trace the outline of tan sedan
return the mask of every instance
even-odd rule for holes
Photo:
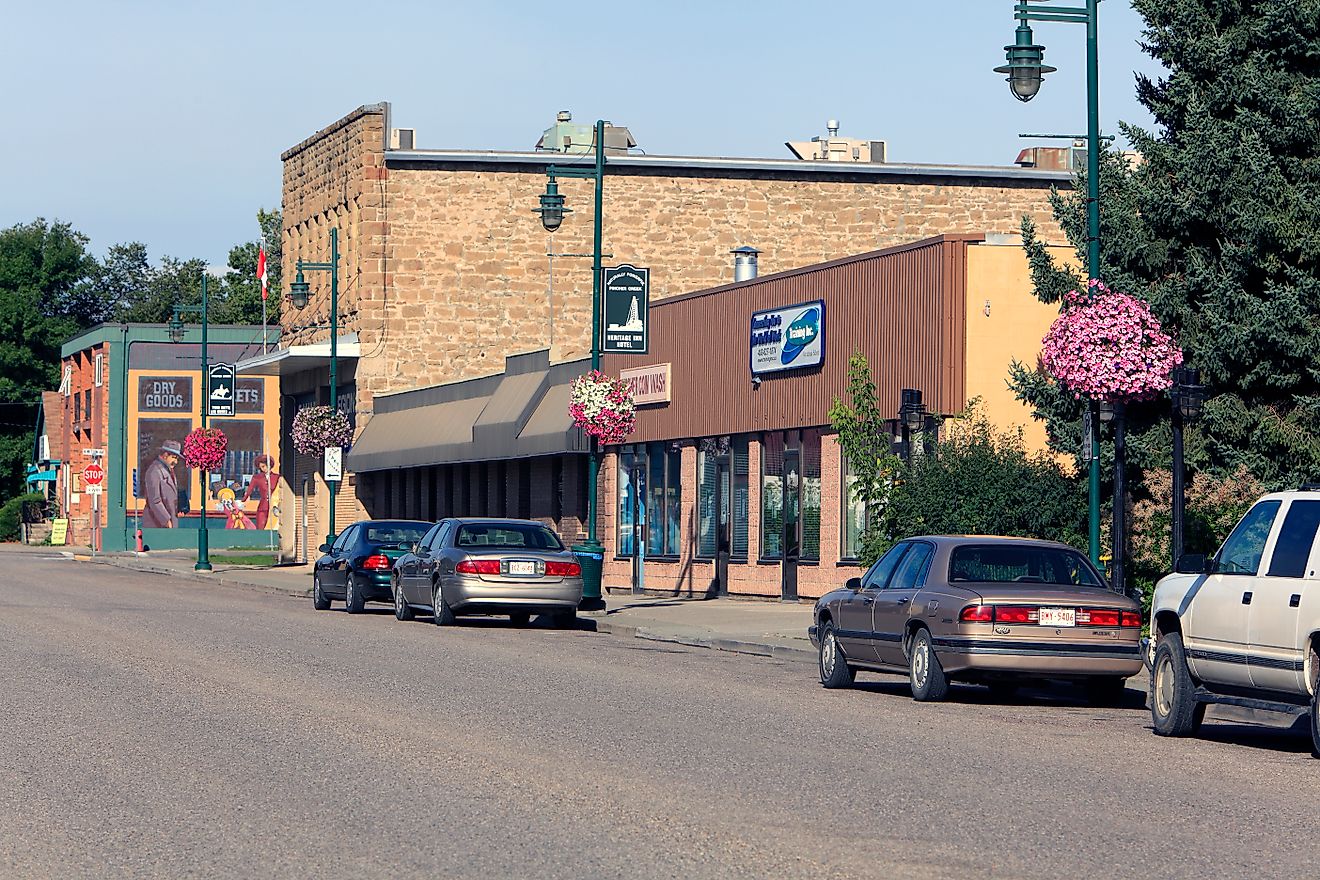
[[[899,542],[864,574],[818,600],[809,636],[819,652],[820,681],[827,688],[850,686],[857,670],[908,673],[913,697],[924,702],[945,698],[951,680],[981,683],[1008,694],[1024,681],[1050,679],[1082,680],[1097,703],[1121,699],[1126,679],[1143,669],[1139,643],[1142,620],[1138,603],[1110,590],[1085,555],[1064,544],[1020,538],[964,536],[921,536]]]

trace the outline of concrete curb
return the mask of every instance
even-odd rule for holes
[[[80,561],[116,567],[121,569],[240,587],[291,596],[304,597],[310,595],[310,587],[300,588],[258,582],[238,576],[237,572],[248,571],[253,569],[241,569],[207,573],[174,568],[126,557],[86,557],[74,557]]]
[[[588,619],[594,620],[597,632],[620,636],[734,653],[745,654],[783,660],[811,663],[816,663],[816,651],[791,646],[727,638],[714,635],[702,635],[655,631],[646,627],[614,622],[597,615],[587,615]]]

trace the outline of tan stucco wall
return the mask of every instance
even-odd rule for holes
[[[1014,360],[1034,367],[1039,357],[1043,337],[1058,314],[1058,305],[1044,304],[1034,296],[1028,263],[1020,241],[1014,237],[1000,243],[978,243],[968,247],[966,341],[966,384],[968,400],[981,397],[984,413],[991,424],[1003,431],[1014,431],[1021,428],[1026,448],[1035,451],[1046,450],[1047,438],[1044,423],[1033,419],[1030,407],[1018,400],[1008,387],[1009,367]],[[1074,259],[1072,248],[1055,246],[1048,248],[1057,262],[1068,263]]]

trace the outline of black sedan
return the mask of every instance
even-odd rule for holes
[[[348,613],[361,613],[367,601],[393,601],[391,574],[395,560],[427,533],[433,523],[419,521],[370,520],[356,522],[343,530],[332,544],[322,544],[319,549],[323,555],[315,562],[313,574],[313,606],[318,610],[329,609],[332,599],[343,599]]]

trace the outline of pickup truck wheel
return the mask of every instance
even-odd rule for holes
[[[1320,684],[1317,685],[1311,699],[1310,726],[1313,748],[1313,755],[1320,758]]]
[[[855,679],[855,671],[847,664],[845,655],[839,645],[832,622],[826,622],[821,629],[818,657],[818,668],[822,687],[833,689],[850,687]]]
[[[913,634],[909,659],[910,687],[914,700],[932,702],[941,701],[948,695],[949,683],[934,649],[930,632],[922,627]]]
[[[1195,687],[1188,667],[1180,633],[1171,633],[1162,638],[1156,650],[1151,677],[1150,693],[1154,732],[1163,736],[1187,736],[1196,732],[1205,709],[1198,710],[1198,703],[1194,696]]]

